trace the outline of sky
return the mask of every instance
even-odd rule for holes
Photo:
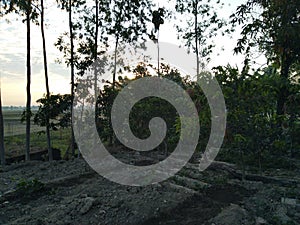
[[[6,16],[9,22],[1,18],[0,25],[0,68],[2,104],[5,106],[26,106],[26,24],[22,23],[21,18],[14,15]],[[70,92],[70,72],[66,65],[56,63],[56,59],[62,59],[62,54],[58,51],[54,45],[55,42],[60,35],[68,30],[68,15],[57,8],[54,0],[49,0],[45,14],[46,24],[46,41],[48,57],[49,77],[50,92],[54,94],[64,94]],[[42,97],[45,92],[45,87],[42,52],[42,42],[41,38],[40,27],[32,24],[32,34],[31,47],[32,55],[31,59],[32,77],[31,87],[32,93],[32,105],[37,105],[36,100]],[[216,39],[216,47],[212,55],[212,63],[207,66],[225,65],[229,64],[233,65],[242,65],[243,56],[233,56],[233,49],[236,43],[238,37],[238,33],[230,37],[224,37]],[[174,27],[175,21],[170,21],[162,25],[160,31],[160,41],[172,43],[178,45],[182,44],[177,39],[176,31]],[[237,6],[246,1],[244,0],[222,0],[225,4],[224,8],[218,11],[220,17],[228,18],[231,13],[235,10]],[[160,6],[168,5],[167,1],[157,1]],[[224,47],[224,51],[219,50]]]

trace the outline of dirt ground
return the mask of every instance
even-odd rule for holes
[[[119,185],[108,180],[95,173],[83,159],[74,159],[67,161],[58,161],[48,162],[34,161],[12,165],[2,168],[0,174],[0,224],[118,224],[142,224],[146,225],[159,224],[190,224],[194,225],[203,224],[215,225],[264,224],[299,224],[300,220],[300,178],[293,175],[294,185],[281,185],[251,181],[242,182],[236,179],[226,172],[209,170],[200,173],[196,168],[196,164],[189,163],[185,168],[173,177],[161,183],[144,187],[132,187]],[[282,180],[286,178],[285,172],[280,174]]]

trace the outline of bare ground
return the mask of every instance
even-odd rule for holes
[[[135,187],[123,186],[109,181],[94,172],[83,159],[74,159],[76,160],[47,162],[35,161],[11,165],[1,169],[0,176],[0,224],[142,224],[146,225],[157,224],[214,224],[218,225],[259,224],[299,224],[300,218],[300,209],[299,200],[300,192],[299,177],[297,178],[294,170],[293,177],[296,185],[288,186],[251,181],[240,182],[225,171],[216,171],[208,170],[201,173],[196,170],[196,165],[190,164],[175,176],[159,184],[150,185],[145,187]],[[34,179],[39,182],[34,186],[26,186]],[[21,190],[20,185],[21,181],[26,187]],[[277,175],[274,171],[272,176]]]

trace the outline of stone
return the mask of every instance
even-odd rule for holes
[[[81,215],[83,215],[87,213],[92,207],[95,200],[95,199],[91,197],[87,197],[83,199],[82,198],[81,203],[79,207],[80,208],[79,211]]]
[[[249,213],[243,208],[235,204],[231,204],[230,206],[222,210],[217,216],[210,220],[210,221],[212,224],[221,225],[253,225],[253,222],[249,215]]]
[[[256,225],[260,225],[267,224],[269,223],[264,219],[260,217],[257,217],[256,220]]]
[[[297,200],[296,199],[288,198],[283,198],[282,196],[281,201],[281,203],[289,205],[296,206],[297,202]]]

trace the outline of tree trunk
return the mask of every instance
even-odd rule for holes
[[[93,55],[94,63],[95,63],[97,59],[98,45],[98,31],[99,27],[98,23],[99,17],[98,0],[95,0],[96,10],[96,16],[95,33],[95,45]],[[94,90],[95,104],[96,104],[98,92],[97,94],[97,66],[95,66],[94,73]]]
[[[75,154],[75,140],[73,126],[73,110],[74,92],[74,76],[75,78],[74,71],[74,46],[73,33],[72,14],[72,0],[69,0],[69,23],[70,41],[70,58],[71,76],[71,153],[73,157]]]
[[[95,32],[95,43],[94,56],[94,60],[97,60],[98,44],[98,37],[99,23],[98,25],[99,15],[98,0],[95,0],[96,12],[96,17]]]
[[[285,111],[284,106],[285,108],[285,103],[287,99],[288,95],[288,88],[287,86],[289,74],[291,63],[288,56],[285,54],[283,54],[281,61],[281,73],[280,71],[282,85],[279,90],[277,104],[277,115],[284,115]]]
[[[3,116],[2,109],[1,92],[1,86],[0,88],[0,161],[2,166],[4,166],[6,164],[5,155],[4,138],[4,127]]]
[[[117,34],[115,46],[114,62],[114,66],[113,81],[113,91],[115,88],[116,75],[117,59],[117,52],[119,41],[119,37]]]
[[[160,52],[159,37],[159,28],[157,31],[157,50],[158,64],[158,76],[160,76]]]
[[[41,0],[41,30],[43,46],[43,54],[44,64],[45,80],[46,88],[47,106],[48,110],[47,111],[45,117],[46,115],[46,127],[47,145],[49,158],[49,162],[53,160],[53,154],[51,145],[51,141],[49,119],[49,101],[48,103],[50,96],[49,86],[48,73],[47,61],[46,46],[45,36],[44,27],[44,0]]]
[[[31,92],[30,88],[31,84],[31,64],[30,60],[31,56],[31,48],[30,44],[31,32],[30,22],[31,12],[31,0],[28,0],[28,4],[26,12],[27,35],[27,85],[26,90],[27,88],[27,94],[26,113],[26,140],[25,159],[26,161],[30,160],[30,133],[31,105]]]
[[[244,153],[244,149],[239,145],[240,154],[241,158],[242,168],[242,181],[246,180],[245,179],[246,170],[245,166]]]
[[[95,0],[96,14],[95,32],[94,47],[94,52],[91,53],[93,54],[92,56],[94,60],[94,95],[95,103],[94,101],[95,107],[95,124],[97,124],[98,106],[97,102],[98,92],[97,82],[98,80],[98,67],[96,61],[97,61],[98,43],[98,37],[99,23],[98,25],[99,15],[98,0]],[[97,142],[96,138],[98,137],[95,137],[94,140],[94,145],[95,147]],[[79,151],[78,149],[78,157],[80,157]],[[82,113],[81,115],[81,122],[82,120]],[[84,104],[83,105],[82,107],[84,107]],[[82,102],[84,103],[84,101]]]
[[[195,29],[194,27],[195,35],[195,48],[196,58],[197,68],[196,66],[197,70],[197,77],[199,76],[200,70],[199,65],[200,67],[199,63],[200,65],[199,58],[199,54],[198,37],[198,30],[197,32],[198,26],[198,0],[195,0],[194,4],[194,8],[195,24]]]

